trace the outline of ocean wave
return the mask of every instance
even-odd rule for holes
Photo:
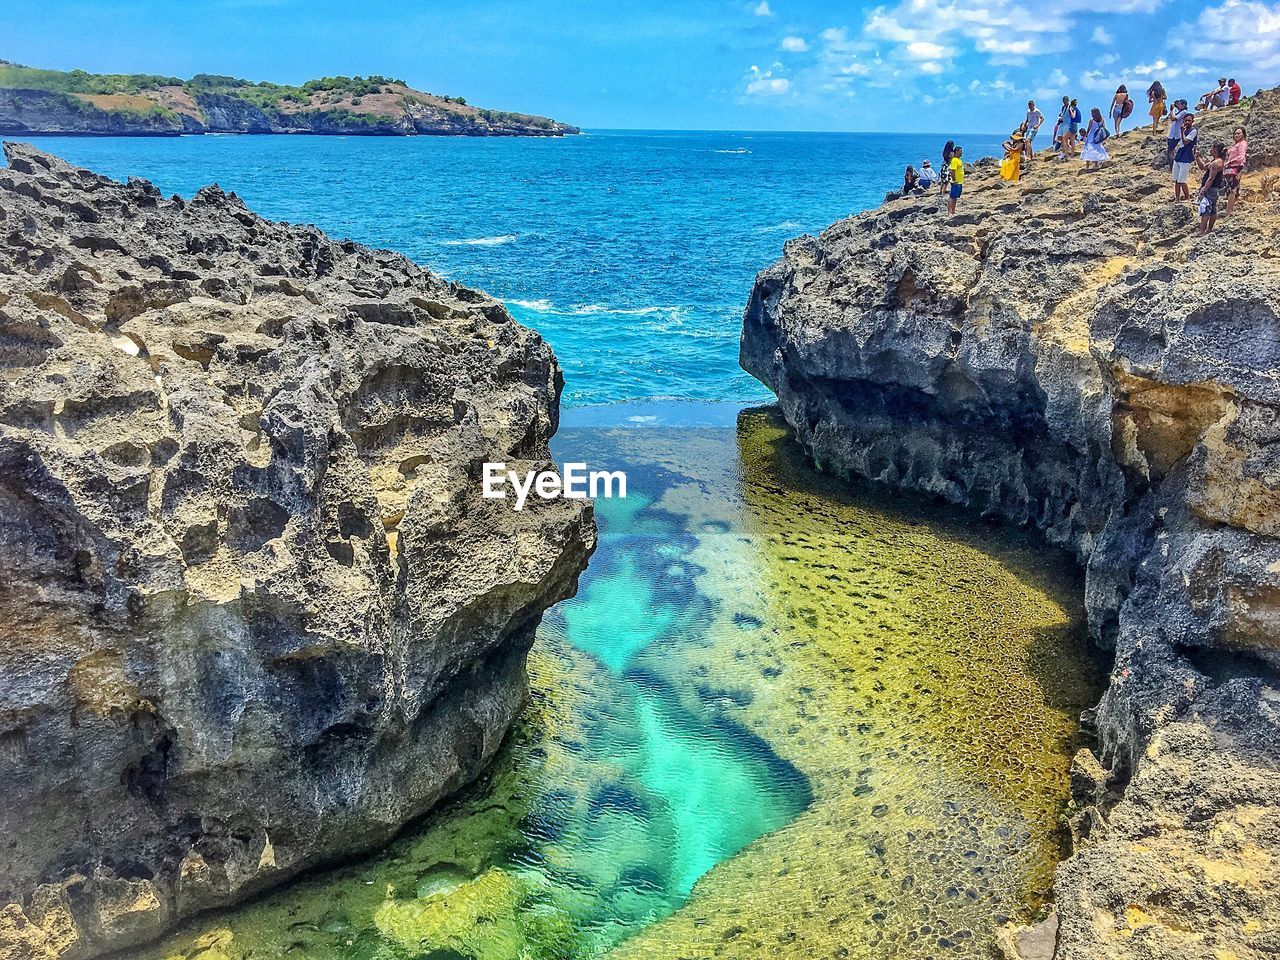
[[[720,154],[743,155],[752,153],[752,151],[744,148],[739,148],[735,149],[717,149],[713,152]]]
[[[591,303],[586,304],[558,305],[546,299],[523,300],[519,299],[511,299],[506,301],[509,306],[513,306],[536,313],[564,316],[589,316],[605,314],[625,316],[649,316],[660,315],[676,320],[682,319],[688,311],[685,306],[657,306],[623,307]]]
[[[803,224],[793,221],[787,221],[774,225],[757,228],[757,232],[762,233],[769,233],[787,231],[797,231],[803,229]]]
[[[515,242],[519,237],[515,233],[497,236],[443,241],[443,245],[450,246],[497,246]]]

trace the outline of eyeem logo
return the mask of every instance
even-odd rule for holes
[[[544,500],[561,498],[572,499],[626,498],[626,474],[622,471],[588,471],[586,463],[566,463],[561,474],[551,471],[527,471],[522,475],[513,470],[508,470],[505,462],[485,462],[482,497],[486,499],[504,499],[509,495],[505,487],[509,485],[515,494],[515,511],[521,511],[532,492]]]

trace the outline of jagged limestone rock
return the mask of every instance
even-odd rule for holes
[[[0,788],[0,957],[72,960],[149,939],[185,915],[234,901],[315,865],[374,847],[484,769],[525,699],[524,658],[544,609],[572,593],[596,538],[590,510],[580,502],[531,500],[522,513],[480,495],[483,462],[547,465],[563,378],[548,345],[485,295],[446,283],[397,254],[330,240],[317,229],[267,222],[215,186],[184,203],[139,180],[124,186],[27,147],[9,144],[0,182]]]
[[[787,244],[782,260],[759,275],[744,317],[741,364],[776,392],[785,416],[821,468],[937,497],[1017,524],[1033,526],[1074,551],[1086,568],[1086,604],[1094,637],[1116,653],[1112,679],[1096,715],[1100,769],[1088,771],[1100,788],[1072,820],[1081,848],[1058,871],[1056,955],[1059,959],[1244,957],[1280,948],[1280,502],[1280,252],[1276,245],[1280,205],[1260,188],[1280,171],[1280,91],[1267,91],[1242,106],[1203,117],[1202,144],[1227,139],[1235,123],[1248,125],[1252,147],[1243,205],[1208,238],[1196,237],[1192,205],[1174,203],[1167,170],[1160,170],[1164,136],[1138,130],[1107,142],[1114,160],[1098,173],[1041,152],[1019,184],[1002,183],[991,164],[974,165],[956,216],[948,219],[939,194],[891,199],[879,208]]]

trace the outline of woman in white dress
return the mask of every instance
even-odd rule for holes
[[[1110,159],[1108,153],[1103,144],[1108,134],[1100,108],[1094,107],[1091,112],[1091,119],[1083,140],[1084,144],[1080,155],[1085,164],[1086,169],[1093,168],[1100,168],[1102,164]]]

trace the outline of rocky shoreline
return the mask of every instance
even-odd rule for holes
[[[577,127],[541,116],[481,108],[459,97],[443,96],[410,88],[404,81],[385,77],[326,77],[299,86],[252,82],[227,76],[202,74],[189,79],[138,74],[108,75],[41,70],[0,60],[0,136],[171,136],[212,134],[380,136],[556,137],[581,133]]]
[[[596,540],[591,510],[579,501],[532,501],[522,513],[480,496],[483,462],[547,465],[563,379],[550,347],[486,295],[445,282],[399,255],[331,240],[314,228],[266,222],[215,185],[186,202],[137,179],[124,186],[23,145],[5,144],[9,167],[0,171],[0,607],[4,608],[0,664],[0,958],[75,960],[149,941],[186,916],[243,899],[305,870],[374,848],[480,772],[499,746],[526,697],[524,659],[543,611],[571,594]]]
[[[1238,122],[1252,134],[1244,204],[1208,238],[1196,238],[1192,207],[1173,204],[1162,139],[1140,130],[1108,143],[1114,160],[1099,173],[1041,155],[1018,184],[1002,183],[993,160],[972,165],[958,215],[947,219],[940,196],[890,198],[879,208],[787,244],[782,260],[759,275],[744,317],[741,365],[775,392],[787,420],[820,468],[936,497],[1015,524],[1032,526],[1075,553],[1086,570],[1086,607],[1093,638],[1115,654],[1110,687],[1085,722],[1096,731],[1097,751],[1082,751],[1073,764],[1072,855],[1056,873],[1054,912],[1034,929],[1007,930],[1005,953],[1028,958],[1211,958],[1257,956],[1280,950],[1280,541],[1280,306],[1280,204],[1272,193],[1280,167],[1280,89],[1203,118],[1201,143],[1224,139]]]

